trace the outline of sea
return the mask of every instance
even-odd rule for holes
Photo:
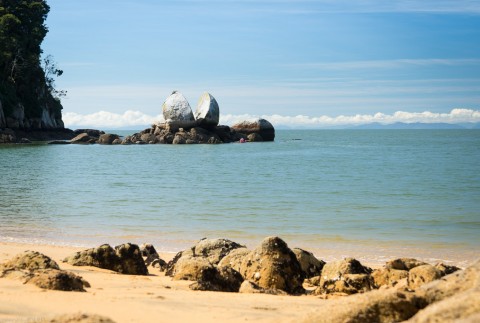
[[[254,249],[267,236],[279,236],[292,248],[297,247],[313,252],[319,259],[330,261],[350,256],[369,263],[381,263],[395,257],[411,257],[433,262],[441,261],[462,266],[468,265],[480,257],[480,130],[340,130],[277,130],[275,142],[210,145],[49,145],[42,143],[15,145],[0,145],[0,242],[10,242],[93,247],[105,243],[113,245],[129,242],[138,244],[152,243],[159,252],[176,252],[189,247],[202,238],[227,238]],[[122,131],[118,133],[125,135],[135,133]]]

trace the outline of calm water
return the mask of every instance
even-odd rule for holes
[[[161,251],[176,251],[187,247],[202,237],[226,237],[253,247],[268,235],[279,235],[292,247],[302,247],[327,260],[347,256],[354,256],[374,262],[397,256],[412,256],[428,260],[443,259],[463,265],[479,257],[480,237],[480,130],[341,130],[277,131],[276,141],[272,143],[173,146],[169,145],[110,146],[54,145],[26,145],[0,146],[0,241],[7,241],[92,246],[102,243],[151,242]]]

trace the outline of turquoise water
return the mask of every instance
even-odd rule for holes
[[[18,145],[0,146],[0,241],[43,243],[65,245],[94,246],[102,243],[151,242],[161,251],[179,251],[203,237],[227,237],[252,248],[268,235],[279,235],[292,247],[302,247],[327,260],[351,255],[373,262],[396,256],[413,256],[428,260],[441,259],[461,264],[470,262],[479,256],[480,238],[480,130],[308,130],[301,131],[279,130],[275,142],[215,145],[145,145],[120,146],[80,145]]]

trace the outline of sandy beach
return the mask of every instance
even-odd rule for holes
[[[84,248],[60,246],[11,243],[1,242],[0,250],[0,322],[33,322],[37,323],[70,322],[94,323],[107,322],[247,322],[397,322],[406,320],[413,323],[430,321],[455,322],[462,317],[467,322],[476,322],[480,317],[480,260],[463,270],[456,267],[439,264],[434,266],[412,258],[398,258],[373,270],[364,266],[352,258],[325,264],[319,278],[326,280],[320,293],[310,288],[294,296],[275,289],[271,290],[275,295],[267,293],[254,293],[240,289],[239,293],[191,290],[192,281],[182,280],[173,280],[158,268],[148,267],[149,275],[129,275],[89,266],[75,266],[61,261],[79,251],[85,255]],[[55,273],[61,272],[53,262],[57,263],[60,269],[83,278],[83,292],[52,290],[38,283],[38,277],[42,276],[42,268],[50,268]],[[282,255],[281,248],[293,253],[278,237],[268,237],[262,243],[262,248],[269,246],[274,249],[268,251],[276,260],[268,266],[268,257],[262,258],[264,269],[269,270],[276,266],[289,266]],[[199,255],[189,258],[188,253],[203,246],[221,242],[229,243],[227,239],[201,240],[193,249],[184,250],[183,255],[178,257],[173,254],[159,254],[166,261],[173,259],[176,267],[181,268],[190,262],[199,264],[206,259]],[[252,254],[261,253],[267,249],[256,249],[243,257],[242,268]],[[333,270],[346,272],[341,278],[328,278]],[[114,248],[118,251],[130,246],[138,251],[138,246],[126,244]],[[257,268],[259,277],[269,276],[267,272]],[[367,275],[346,273],[366,269]],[[39,268],[33,276],[28,276],[29,268]],[[68,281],[58,275],[55,280]],[[45,283],[50,278],[42,278]]]
[[[20,280],[0,279],[0,322],[34,322],[61,314],[80,313],[97,314],[108,317],[117,322],[210,322],[214,321],[223,322],[293,322],[328,301],[312,296],[279,296],[260,294],[247,294],[193,291],[187,287],[193,282],[185,281],[174,281],[162,273],[151,270],[149,276],[134,276],[118,274],[114,272],[93,267],[75,267],[61,262],[60,260],[83,248],[62,247],[47,245],[36,245],[0,243],[0,264],[25,250],[35,250],[47,255],[57,262],[62,269],[70,271],[81,276],[91,284],[91,288],[87,288],[87,292],[69,292],[45,290],[29,284],[23,284]],[[160,254],[163,259],[170,260],[175,254]]]

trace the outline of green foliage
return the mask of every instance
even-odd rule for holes
[[[54,88],[53,76],[59,76],[63,73],[55,67],[51,56],[47,56],[51,67],[53,63],[53,70],[47,70],[42,67],[41,60],[42,49],[41,44],[48,31],[45,22],[50,9],[45,0],[0,0],[0,97],[6,115],[10,114],[16,105],[23,104],[27,118],[40,118],[44,107],[58,115],[61,115],[61,106],[58,93]]]

